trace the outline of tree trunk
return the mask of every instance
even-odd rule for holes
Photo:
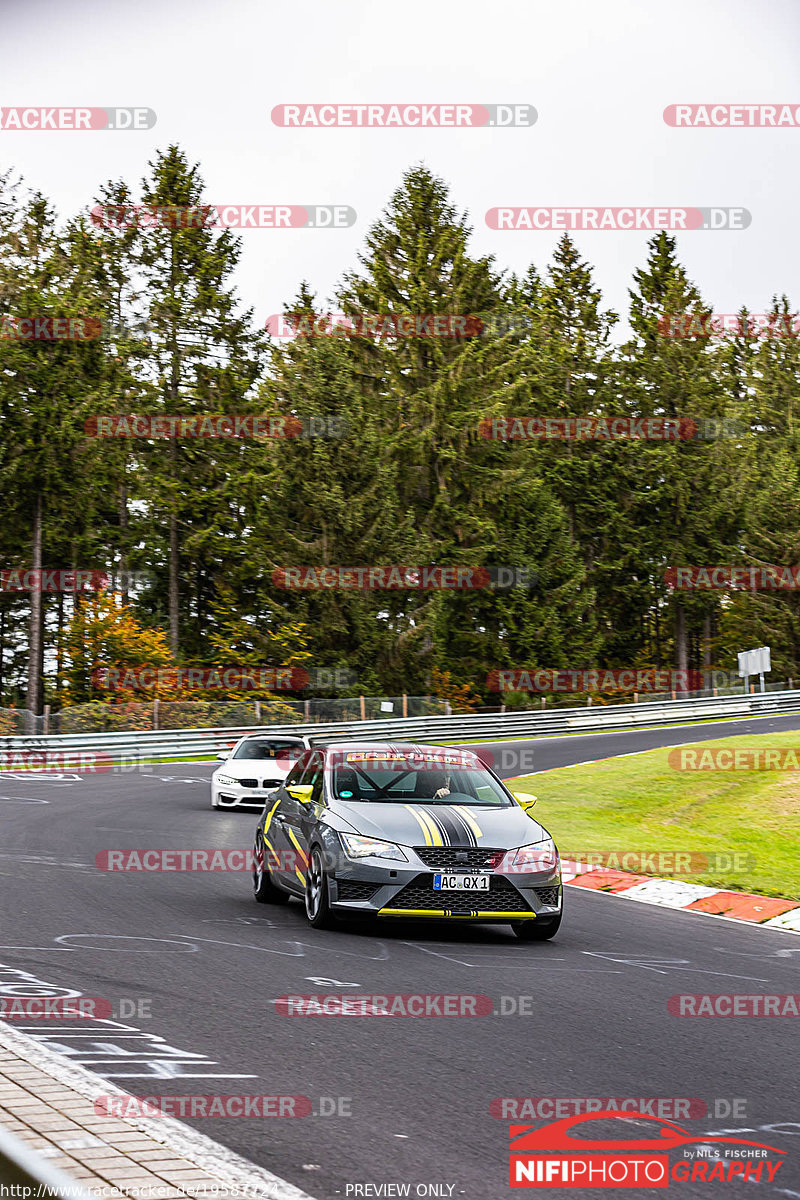
[[[38,691],[36,712],[41,715],[44,711],[44,634],[46,622],[46,608],[44,600],[44,594],[41,593],[41,635],[39,641]]]
[[[29,653],[26,708],[35,713],[40,712],[41,669],[43,650],[43,608],[41,587],[39,582],[31,591],[29,637]],[[42,561],[42,494],[37,494],[34,509],[32,539],[32,571],[41,573]]]
[[[169,595],[168,599],[169,609],[170,642],[173,655],[177,659],[179,648],[179,550],[178,521],[176,512],[171,507],[169,517]],[[174,448],[174,438],[170,444]]]
[[[124,479],[120,489],[119,515],[121,552],[120,553],[120,569],[122,577],[122,604],[127,605],[129,601],[127,578],[129,569],[128,542],[129,514],[127,504],[127,487]]]
[[[178,492],[176,491],[173,502],[170,506],[169,525],[169,570],[168,601],[171,651],[176,660],[179,653],[179,542],[178,519]],[[175,414],[180,384],[180,354],[177,336],[177,330],[173,322],[170,333],[170,344],[171,367],[169,389],[170,412]],[[177,286],[177,275],[175,239],[172,237],[170,252],[171,256],[170,275],[170,295],[174,298]],[[179,454],[176,440],[173,436],[170,440],[171,479],[178,483],[178,462]]]
[[[681,601],[677,601],[675,607],[674,637],[675,641],[675,663],[678,671],[686,672],[688,668],[688,651],[685,609]],[[685,686],[678,690],[685,690]]]
[[[703,624],[702,645],[702,662],[704,674],[704,687],[708,688],[712,686],[711,676],[712,656],[712,615],[709,610],[704,616]]]
[[[656,609],[654,613],[655,648],[656,665],[660,668],[662,664],[661,633],[661,624],[658,609]]]
[[[64,608],[64,593],[59,591],[57,606],[57,634],[56,657],[56,698],[60,700],[60,695],[62,688],[63,654],[63,634],[65,617]]]

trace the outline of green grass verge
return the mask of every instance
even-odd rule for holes
[[[683,874],[679,877],[723,889],[800,899],[800,771],[754,770],[677,770],[669,765],[670,747],[582,766],[556,769],[505,782],[515,790],[534,792],[540,799],[532,814],[552,832],[564,857],[587,852],[678,852],[752,855],[755,861],[747,873],[707,872]],[[800,732],[732,737],[693,744],[695,749],[730,747],[797,749],[800,759]]]

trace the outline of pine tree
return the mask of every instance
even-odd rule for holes
[[[142,233],[138,262],[142,276],[147,349],[147,371],[153,411],[172,415],[196,413],[233,414],[250,411],[248,401],[261,369],[265,347],[264,335],[253,329],[252,310],[241,310],[229,279],[240,259],[242,242],[226,229],[220,233],[196,218],[203,212],[203,182],[197,165],[191,166],[180,148],[171,146],[150,164],[150,175],[142,183],[142,203],[148,208],[175,210],[175,219],[154,224]],[[206,440],[200,444],[172,439],[152,445],[148,454],[149,512],[154,520],[165,513],[166,531],[154,526],[150,537],[162,543],[155,555],[166,562],[167,584],[166,605],[172,654],[179,656],[182,622],[189,653],[199,654],[218,567],[212,548],[237,531],[238,511],[232,493],[245,450],[241,445]]]
[[[638,441],[628,446],[627,463],[631,485],[625,541],[633,587],[620,589],[628,625],[647,627],[657,666],[662,666],[671,644],[676,669],[688,669],[692,644],[697,648],[693,665],[699,666],[699,646],[720,606],[719,593],[668,592],[664,579],[667,567],[724,563],[733,554],[742,520],[742,499],[736,480],[737,443],[731,438],[706,437],[710,422],[728,417],[728,396],[721,385],[714,349],[703,335],[667,336],[667,329],[675,327],[664,318],[695,313],[700,319],[709,312],[677,258],[675,239],[662,232],[651,239],[647,266],[635,273],[636,287],[630,291],[633,338],[621,349],[619,375],[620,393],[632,414],[640,418],[685,419],[696,423],[698,435],[668,442]],[[666,611],[671,617],[671,638],[662,634],[661,619]]]
[[[79,418],[89,405],[103,372],[103,346],[86,324],[87,337],[19,336],[24,318],[42,321],[91,321],[98,308],[98,296],[92,275],[72,245],[73,230],[59,231],[53,207],[39,194],[28,195],[15,206],[13,193],[4,204],[0,248],[0,294],[4,323],[1,350],[0,392],[3,414],[2,474],[11,526],[28,529],[28,547],[23,564],[36,571],[51,564],[60,568],[76,565],[75,556],[85,545],[92,497],[96,492]],[[43,670],[45,650],[47,598],[35,587],[27,601],[30,611],[26,707],[39,713],[44,699]],[[63,601],[59,601],[59,620],[63,612]]]

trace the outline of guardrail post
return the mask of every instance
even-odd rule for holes
[[[306,723],[310,723],[310,700],[306,699],[304,701],[304,715]]]
[[[591,707],[592,705],[592,699],[591,695],[587,695],[587,707]]]
[[[366,720],[365,711],[365,699],[363,695],[359,697],[360,705],[360,716],[362,721]]]
[[[638,699],[639,696],[638,692],[634,692],[633,695],[633,702],[634,704],[638,704],[639,700]]]
[[[257,723],[261,725],[261,704],[259,700],[255,700],[255,706],[254,704]]]
[[[408,717],[408,699],[407,694],[402,694],[402,709],[403,717],[406,718]]]
[[[49,735],[50,717],[51,708],[49,704],[45,704],[43,711],[43,735]]]
[[[153,702],[153,729],[158,731],[159,725],[159,699],[155,698]]]
[[[546,696],[542,694],[541,701],[541,708],[543,711],[546,707]]]

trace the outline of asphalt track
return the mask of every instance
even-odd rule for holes
[[[694,1132],[728,1131],[787,1151],[774,1183],[672,1183],[672,1193],[685,1197],[749,1195],[800,1197],[800,1090],[797,1085],[798,1023],[790,1018],[678,1018],[669,1014],[666,1000],[677,993],[799,993],[797,936],[567,888],[566,918],[557,940],[542,945],[518,943],[507,927],[442,927],[402,922],[337,932],[312,931],[296,901],[277,909],[252,903],[249,875],[233,873],[107,873],[94,866],[95,854],[107,848],[249,847],[257,814],[212,812],[208,806],[209,764],[154,766],[145,773],[80,777],[0,776],[0,993],[10,994],[25,972],[49,984],[128,1004],[118,1025],[33,1023],[21,1027],[137,1095],[273,1094],[310,1096],[317,1114],[300,1119],[188,1119],[188,1123],[321,1199],[382,1194],[354,1186],[400,1184],[440,1186],[428,1195],[494,1199],[508,1194],[508,1123],[489,1114],[497,1097],[695,1097],[707,1102],[708,1116],[679,1122]],[[799,716],[508,743],[500,771],[505,776],[666,745],[749,732],[761,734],[800,728]],[[497,1014],[483,1017],[289,1017],[276,1011],[273,999],[288,993],[412,993],[489,994]],[[716,1116],[736,1099],[744,1116]],[[584,1196],[587,1189],[559,1188],[548,1195]],[[612,1188],[596,1194],[630,1196],[640,1192]],[[630,1123],[629,1136],[653,1136]]]

